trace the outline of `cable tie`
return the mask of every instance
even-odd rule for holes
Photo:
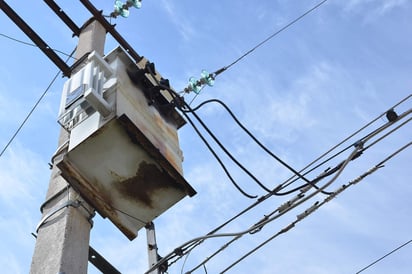
[[[387,111],[386,114],[386,118],[387,118],[389,122],[395,122],[398,118],[399,117],[397,113],[393,110],[395,109],[391,109]]]
[[[179,256],[183,256],[184,254],[183,250],[181,249],[183,248],[176,248],[174,251],[175,254]]]
[[[254,234],[262,230],[262,229],[264,225],[265,224],[263,224],[259,226],[259,224],[263,223],[264,222],[268,219],[268,216],[266,215],[264,215],[264,218],[263,218],[254,225],[253,227],[258,226],[257,228],[249,232],[249,234]]]
[[[363,141],[361,140],[359,140],[354,143],[353,144],[354,147],[358,147],[363,145]]]
[[[312,184],[306,184],[308,185],[300,189],[300,192],[303,193],[307,192],[308,191],[313,187]]]
[[[295,226],[295,223],[292,223],[290,224],[281,230],[280,229],[279,234],[281,234],[285,233],[291,229]]]
[[[329,196],[325,198],[325,202],[328,202],[334,199],[339,194],[345,190],[348,186],[348,185],[343,184],[345,185],[343,185],[338,189],[330,194]]]
[[[375,166],[369,169],[368,171],[361,175],[349,182],[354,185],[355,184],[356,184],[362,180],[367,176],[373,173],[380,168],[384,167],[383,166],[378,165],[376,166]]]
[[[319,201],[316,201],[314,205],[313,205],[302,213],[298,215],[297,214],[297,218],[299,221],[303,219],[312,213],[317,209],[318,209],[319,205]]]

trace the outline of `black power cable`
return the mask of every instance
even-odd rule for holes
[[[212,138],[216,143],[225,153],[236,165],[240,168],[251,178],[258,184],[261,188],[270,193],[272,191],[264,185],[247,169],[234,157],[218,139],[212,132],[199,116],[193,111],[188,111],[197,119],[202,126]],[[186,104],[185,105],[186,108],[190,109],[190,105]]]
[[[217,154],[210,145],[205,138],[200,132],[199,130],[190,118],[184,111],[183,113],[185,117],[189,122],[197,134],[201,139],[208,149],[212,154],[218,162],[233,185],[245,196],[249,198],[257,198],[257,196],[251,195],[245,192],[234,180],[224,164]]]
[[[300,173],[285,162],[271,151],[250,132],[239,120],[235,115],[231,109],[223,102],[221,100],[215,99],[211,99],[203,102],[196,107],[187,111],[193,113],[202,107],[207,104],[213,103],[217,103],[223,107],[229,114],[236,123],[254,142],[267,153],[281,164],[288,169],[295,175],[299,178],[303,180],[308,184],[312,185],[314,188],[318,189],[314,181],[311,181],[306,178]],[[331,193],[324,191],[321,192],[325,194],[328,195]]]
[[[200,132],[188,115],[182,110],[185,108],[190,110],[190,106],[186,103],[182,97],[177,94],[174,90],[169,87],[162,84],[156,77],[154,72],[150,66],[146,66],[147,71],[152,77],[160,88],[167,90],[172,97],[174,98],[173,102],[174,106],[181,110],[184,115],[204,143],[215,158],[217,160],[232,183],[243,195],[249,198],[256,198],[258,197],[249,194],[242,190],[239,186],[233,179],[225,166],[222,161],[217,154],[212,148],[205,138]],[[204,123],[200,117],[194,114],[195,117],[209,134],[221,148],[229,157],[233,161],[245,172],[253,179],[264,189],[268,192],[271,192],[271,190],[267,188],[242,165],[235,158],[223,145],[211,131]]]
[[[250,198],[255,198],[258,196],[245,195],[246,194],[234,181],[228,172],[222,161],[220,160],[215,151],[214,151],[189,117],[186,113],[191,113],[228,157],[243,171],[263,189],[269,193],[273,192],[261,182],[228,151],[226,147],[222,144],[216,136],[196,113],[184,100],[183,97],[181,97],[173,90],[169,87],[161,84],[156,78],[152,69],[147,65],[147,70],[155,80],[160,88],[167,90],[174,99],[175,106],[181,111],[195,130],[196,132],[225,171],[231,181],[242,194]],[[297,176],[304,179],[308,184],[312,184],[316,188],[318,187],[305,178],[268,149],[242,124],[240,122],[230,109],[222,101],[215,99],[214,100],[210,100],[202,104],[195,109],[197,109],[207,103],[216,102],[222,105],[228,112],[236,122],[257,144],[274,158],[293,172]],[[325,191],[321,192],[325,194],[331,194]]]

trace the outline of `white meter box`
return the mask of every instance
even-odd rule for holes
[[[120,47],[108,54],[104,59],[93,53],[89,58],[88,64],[65,83],[61,106],[59,122],[70,134],[68,151],[56,157],[56,164],[61,171],[63,176],[103,217],[107,217],[131,240],[137,236],[137,231],[186,196],[194,196],[196,192],[183,177],[182,165],[183,157],[179,146],[177,131],[183,120],[177,113],[173,113],[174,119],[162,115],[155,107],[150,105],[140,87],[132,82],[126,72],[127,68],[134,64],[130,58]],[[136,67],[144,66],[139,63]]]

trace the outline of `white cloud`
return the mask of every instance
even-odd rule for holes
[[[1,252],[0,260],[0,264],[2,267],[2,272],[20,274],[26,273],[20,265],[20,261],[17,254],[15,254],[5,251],[7,252]]]
[[[10,207],[14,207],[14,204],[24,201],[26,203],[31,203],[39,193],[44,191],[40,190],[39,183],[44,183],[41,185],[45,186],[47,182],[41,182],[46,179],[48,172],[46,161],[39,156],[28,149],[23,147],[16,142],[15,142],[12,148],[10,146],[0,159],[0,178],[1,176],[0,186],[2,190],[0,193],[0,200]]]

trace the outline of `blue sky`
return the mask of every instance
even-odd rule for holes
[[[193,103],[193,107],[207,99],[216,98],[225,102],[251,131],[277,155],[296,169],[302,168],[331,147],[403,99],[411,94],[412,3],[405,0],[365,0],[337,1],[329,0],[317,10],[274,38],[218,77],[214,87],[206,87]],[[391,250],[411,239],[411,147],[386,163],[385,167],[344,192],[298,224],[290,231],[281,235],[234,267],[229,273],[354,273]],[[156,68],[176,90],[182,90],[191,76],[199,76],[202,69],[214,71],[230,63],[271,34],[319,2],[317,1],[237,1],[231,0],[196,3],[192,1],[145,1],[141,10],[131,9],[130,17],[113,20],[118,30],[138,53],[156,64]],[[25,273],[29,271],[35,240],[31,235],[41,217],[39,208],[45,197],[50,174],[48,164],[57,146],[58,127],[57,117],[61,91],[66,78],[59,77],[12,144],[0,158],[0,264],[4,273]],[[180,144],[184,154],[184,177],[199,192],[195,197],[185,199],[155,220],[157,238],[160,255],[165,255],[186,241],[205,234],[253,202],[240,194],[232,185],[190,126],[180,129]],[[58,70],[39,49],[15,42],[0,36],[0,148],[3,148]],[[233,154],[271,189],[293,174],[260,150],[217,105],[209,105],[199,110],[199,114]],[[90,244],[123,273],[143,273],[147,268],[145,231],[140,231],[138,238],[131,242],[108,221],[96,215]],[[31,4],[7,1],[53,48],[70,53],[77,44],[70,31],[41,0]],[[296,219],[297,215],[326,196],[318,195],[312,199],[267,225],[258,233],[244,236],[206,264],[208,273],[218,273],[248,251]],[[411,124],[407,124],[366,151],[359,159],[351,162],[341,175],[328,189],[332,191],[361,174],[410,141]],[[412,246],[408,245],[363,273],[411,273]],[[222,232],[243,231],[292,197],[272,197],[227,227]],[[210,239],[194,250],[186,260],[182,259],[170,267],[169,273],[186,273],[230,239]],[[79,1],[57,1],[79,26],[91,16]],[[251,193],[261,196],[266,193],[222,156],[241,187]],[[25,41],[31,42],[4,14],[0,13],[0,33]],[[387,122],[382,118],[344,145],[348,145]],[[346,152],[311,174],[311,178],[348,157]],[[108,15],[112,10],[112,1],[94,0],[94,5]],[[399,114],[411,108],[412,98],[395,109]],[[118,45],[109,36],[104,50],[108,52]],[[90,266],[89,273],[99,273]],[[201,267],[196,273],[205,273]]]

